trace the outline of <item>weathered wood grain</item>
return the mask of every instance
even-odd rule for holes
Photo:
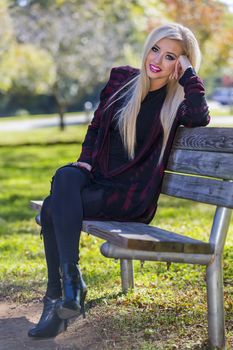
[[[180,198],[189,199],[200,202],[231,208],[233,208],[233,182],[217,180],[192,176],[188,176],[178,174],[170,173],[166,173],[163,180],[162,189],[162,193],[172,196]]]
[[[130,249],[163,252],[178,252],[194,254],[211,254],[214,248],[208,243],[193,239],[189,237],[181,235],[155,227],[140,223],[126,222],[117,222],[111,221],[107,222],[95,221],[83,221],[83,231],[89,233],[121,247]]]
[[[190,174],[197,174],[217,178],[231,180],[233,179],[233,154],[229,153],[219,153],[204,151],[206,152],[200,151],[173,149],[170,154],[169,161],[167,166],[167,170],[187,173]]]
[[[233,153],[233,128],[212,128],[205,127],[189,128],[179,127],[176,134],[173,144],[173,148],[194,150],[216,152]]]
[[[214,248],[208,243],[193,239],[189,237],[181,235],[155,227],[147,225],[142,223],[132,222],[101,221],[87,221],[83,221],[82,230],[83,231],[103,239],[124,248],[141,250],[163,252],[179,252],[191,254],[211,254]],[[33,209],[39,211],[42,205],[42,201],[31,201],[29,206]],[[40,226],[40,221],[36,221]]]

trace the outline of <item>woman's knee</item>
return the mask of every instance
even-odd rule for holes
[[[57,170],[54,176],[52,189],[53,191],[54,186],[59,186],[60,190],[62,188],[69,188],[74,185],[78,187],[79,186],[82,188],[84,186],[88,183],[88,175],[79,168],[72,166],[64,166],[66,167],[62,167]]]

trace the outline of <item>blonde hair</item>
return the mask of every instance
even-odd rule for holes
[[[155,43],[164,38],[174,39],[180,41],[183,49],[183,54],[187,56],[195,70],[198,71],[201,59],[201,55],[198,43],[193,33],[188,28],[176,23],[172,23],[170,24],[164,25],[152,31],[147,38],[144,48],[140,73],[126,84],[112,96],[113,98],[121,92],[120,96],[116,99],[111,104],[124,97],[124,102],[122,106],[115,115],[118,119],[119,130],[126,150],[130,159],[133,159],[135,154],[136,140],[136,120],[143,100],[148,93],[150,86],[150,81],[146,72],[145,63],[149,52]],[[162,159],[171,128],[177,112],[177,110],[184,97],[183,87],[175,80],[170,79],[167,85],[167,91],[165,100],[160,113],[160,117],[164,133],[161,153],[159,162]],[[126,86],[128,87],[126,92],[122,91]]]

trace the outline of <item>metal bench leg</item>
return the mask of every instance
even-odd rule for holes
[[[210,243],[214,245],[215,249],[215,253],[213,256],[213,261],[211,261],[207,267],[206,274],[207,272],[207,289],[208,311],[208,327],[209,339],[210,347],[216,349],[225,349],[225,331],[224,308],[223,278],[223,271],[222,256],[225,242],[230,221],[232,210],[228,208],[222,207],[217,207],[212,227],[210,239]]]
[[[207,277],[207,291],[208,313],[208,325],[209,343],[211,349],[225,349],[225,330],[224,307],[223,279],[222,259],[222,255],[216,255],[214,261],[208,266],[206,271]]]
[[[122,290],[123,293],[127,293],[128,290],[134,288],[134,275],[133,260],[120,259],[121,276]]]

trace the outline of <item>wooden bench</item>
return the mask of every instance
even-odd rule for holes
[[[206,265],[206,275],[208,310],[208,329],[210,348],[225,349],[224,299],[223,294],[223,274],[222,261],[223,251],[233,206],[233,128],[206,128],[200,127],[192,129],[180,127],[176,134],[162,186],[162,193],[171,196],[215,205],[216,209],[210,234],[209,242],[204,242],[144,224],[140,223],[115,222],[83,221],[83,231],[105,240],[100,249],[104,257],[120,259],[122,287],[123,293],[134,287],[133,260],[143,260],[173,262]],[[31,201],[31,207],[39,211],[43,202]],[[39,215],[36,220],[39,224]]]

